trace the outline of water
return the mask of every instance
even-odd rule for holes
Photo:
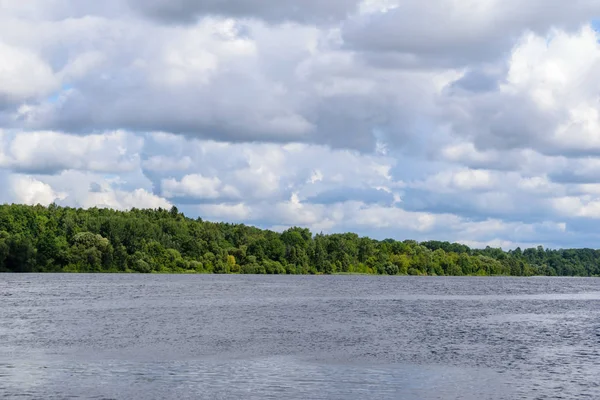
[[[0,397],[52,399],[77,398],[114,399],[462,399],[600,399],[600,280],[567,278],[437,278],[349,276],[234,276],[112,275],[0,275]]]

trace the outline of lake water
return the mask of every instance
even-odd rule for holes
[[[352,276],[233,276],[121,275],[20,275],[0,274],[0,398],[188,399],[512,399],[600,399],[600,279],[554,278],[443,278]]]

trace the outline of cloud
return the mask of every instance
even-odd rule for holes
[[[129,0],[128,2],[132,8],[144,14],[161,21],[176,23],[192,23],[200,17],[207,15],[215,15],[244,18],[254,18],[272,22],[282,22],[291,21],[305,23],[314,23],[337,22],[356,10],[360,0],[331,0],[324,2],[317,0],[304,0],[301,4],[293,0],[261,0],[255,1],[233,0],[205,0],[201,1],[187,0]]]
[[[366,203],[381,203],[388,204],[394,201],[394,194],[382,188],[361,189],[355,188],[344,188],[342,189],[336,189],[326,190],[308,198],[306,200],[311,203],[322,204],[331,204],[351,200],[355,200],[362,201]]]
[[[424,5],[414,0],[360,0],[304,1],[300,7],[292,1],[83,0],[0,0],[0,183],[7,189],[0,193],[0,201],[117,208],[177,206],[192,217],[248,223],[279,230],[298,225],[325,232],[353,231],[378,238],[453,240],[476,245],[598,246],[594,222],[599,215],[600,129],[600,44],[589,18],[600,13],[597,0],[516,2],[435,0]]]
[[[185,175],[179,182],[175,179],[167,179],[162,181],[161,186],[163,195],[168,198],[179,197],[185,197],[199,200],[208,199],[216,199],[221,197],[230,198],[238,198],[239,194],[236,189],[228,185],[224,185],[218,177],[204,177],[200,174]]]
[[[279,231],[298,225],[308,227],[314,232],[358,232],[382,239],[392,237],[402,240],[408,238],[445,240],[448,236],[460,237],[459,242],[474,244],[481,243],[501,245],[505,248],[513,248],[517,246],[531,246],[536,243],[536,238],[543,238],[546,244],[557,236],[566,234],[567,225],[563,222],[546,221],[535,223],[507,222],[497,219],[485,219],[477,221],[450,214],[438,214],[407,211],[395,206],[371,205],[357,201],[340,202],[327,206],[302,202],[298,197],[293,195],[290,199],[275,204],[265,203],[250,205],[243,203],[227,206],[200,205],[198,210],[203,218],[217,221],[224,220],[229,221],[243,219],[249,221],[262,221],[263,226]]]
[[[589,25],[574,34],[555,30],[549,39],[532,33],[524,35],[513,51],[508,63],[507,73],[497,90],[482,92],[450,93],[441,100],[456,135],[467,137],[480,150],[534,149],[548,155],[590,154],[597,153],[600,149],[597,133],[600,128],[600,114],[598,110],[598,94],[600,90],[600,47],[597,34]]]
[[[75,19],[84,18],[87,16],[95,16],[114,17],[123,16],[129,9],[125,1],[118,0],[105,0],[101,2],[93,0],[31,0],[24,2],[17,0],[1,0],[1,4],[4,11],[3,16],[7,18],[18,18],[37,22],[56,21],[67,19]]]
[[[64,193],[55,192],[50,185],[44,183],[29,176],[14,176],[11,183],[13,196],[15,202],[31,205],[35,205],[39,204],[44,205],[48,205],[58,200],[64,199],[67,195]]]
[[[594,0],[580,0],[568,5],[560,0],[532,0],[525,3],[517,0],[497,1],[466,1],[438,0],[426,3],[416,0],[396,1],[393,7],[357,16],[344,23],[342,33],[345,43],[349,48],[362,51],[371,62],[397,67],[435,66],[439,67],[460,66],[498,60],[508,52],[517,38],[527,31],[543,36],[553,27],[568,30],[578,29],[581,24],[589,22],[590,15],[600,15],[600,4]]]
[[[143,161],[143,166],[146,170],[151,171],[184,171],[190,169],[193,163],[192,157],[186,156],[179,159],[175,159],[166,155],[154,155]]]
[[[444,171],[429,177],[425,181],[415,183],[413,186],[417,188],[423,188],[432,191],[441,192],[445,191],[468,192],[490,189],[494,186],[494,178],[490,172],[485,170],[480,170],[463,169],[456,171]]]
[[[197,207],[196,212],[200,214],[202,217],[214,220],[219,222],[224,221],[228,221],[237,223],[239,221],[248,221],[252,216],[252,212],[250,208],[243,203],[236,204],[211,204],[201,205]]]
[[[187,202],[213,200],[218,199],[229,202],[243,199],[248,201],[279,200],[288,199],[294,191],[303,199],[324,196],[337,191],[337,196],[346,197],[353,192],[360,195],[379,190],[391,199],[404,184],[393,179],[389,172],[396,161],[384,155],[370,155],[348,150],[334,150],[324,145],[288,144],[290,145],[225,143],[196,140],[187,140],[178,136],[160,134],[146,140],[144,152],[147,159],[142,161],[144,172],[155,184],[165,196]],[[175,168],[162,170],[154,168],[157,155],[166,151],[173,157],[160,156],[161,165]],[[194,160],[182,170],[178,164],[178,160]],[[147,169],[148,159],[152,161],[151,168]]]
[[[573,217],[581,217],[597,219],[600,218],[600,198],[587,195],[588,196],[567,196],[553,199],[552,203],[558,213],[562,215]]]
[[[89,192],[88,195],[80,204],[83,208],[96,207],[105,207],[117,209],[126,210],[133,208],[144,209],[148,208],[152,209],[159,208],[169,209],[172,204],[168,201],[143,189],[139,188],[130,192],[118,190],[103,192]]]
[[[73,35],[83,35],[89,40],[74,46],[74,56],[61,61],[63,71],[78,70],[77,76],[66,77],[73,88],[62,94],[60,101],[42,102],[31,105],[21,112],[20,118],[31,128],[81,132],[96,129],[110,130],[123,128],[139,131],[167,131],[192,135],[218,137],[223,140],[240,140],[251,139],[276,140],[281,135],[297,139],[311,133],[313,126],[301,112],[296,100],[282,84],[268,79],[259,68],[257,42],[241,35],[237,26],[230,21],[216,20],[205,20],[188,29],[176,27],[165,28],[130,22],[86,19],[75,23],[68,21],[54,23],[47,28],[52,33],[45,45],[58,51],[63,50],[63,38],[68,44],[74,40],[57,31],[61,29]],[[93,50],[103,54],[104,63],[91,63],[80,62]],[[296,35],[311,35],[311,28],[280,28],[295,31]],[[291,45],[287,55],[294,57],[294,52],[305,51]],[[116,40],[100,32],[109,32]],[[131,48],[136,48],[138,52],[131,54]],[[82,63],[88,68],[78,68]]]
[[[14,104],[46,95],[57,87],[58,81],[51,68],[45,61],[34,53],[22,48],[10,46],[0,41],[0,79],[0,111],[3,105],[7,105]]]
[[[172,204],[167,200],[147,190],[142,181],[128,185],[120,181],[92,173],[85,173],[77,171],[67,171],[57,175],[29,175],[15,174],[9,179],[8,190],[11,195],[10,202],[47,205],[54,202],[60,205],[85,208],[96,207],[106,207],[123,210],[134,208],[170,208]]]
[[[568,161],[561,163],[559,167],[552,171],[550,175],[553,181],[561,183],[589,183],[593,184],[598,182],[598,176],[600,176],[600,159],[592,157],[585,157],[581,158],[569,159]]]
[[[84,136],[69,135],[57,132],[48,131],[44,132],[18,133],[0,132],[0,166],[20,172],[52,174],[68,169],[72,169],[101,172],[124,172],[132,170],[139,166],[138,153],[143,143],[143,139],[125,133],[121,131]]]
[[[396,144],[405,141],[411,134],[420,108],[426,110],[433,106],[432,97],[457,76],[457,72],[385,71],[363,64],[355,54],[341,50],[335,35],[315,27],[293,24],[269,26],[257,21],[239,22],[231,19],[205,18],[190,26],[154,25],[143,20],[113,19],[87,16],[79,19],[69,19],[47,22],[40,29],[43,35],[30,37],[32,22],[19,19],[7,23],[6,34],[31,52],[47,59],[59,78],[59,84],[51,94],[17,105],[0,115],[0,124],[17,129],[58,131],[79,134],[110,130],[128,130],[142,133],[160,131],[231,142],[253,141],[286,143],[293,142],[318,143],[340,148],[349,148],[370,151],[376,147],[375,130],[385,130]]]

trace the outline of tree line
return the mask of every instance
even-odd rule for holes
[[[294,227],[280,233],[241,224],[216,223],[185,217],[175,206],[170,209],[135,209],[124,211],[100,208],[85,209],[51,206],[14,205],[0,205],[0,272],[97,272],[255,274],[319,274],[356,273],[390,275],[441,275],[584,276],[600,276],[600,251],[591,249],[552,250],[541,247],[506,251],[497,248],[473,249],[461,244],[436,241],[419,242],[412,240],[375,240],[352,233],[314,235],[306,228]]]

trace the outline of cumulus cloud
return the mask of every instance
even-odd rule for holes
[[[171,203],[166,200],[143,189],[139,188],[130,192],[121,190],[117,190],[102,192],[89,192],[87,197],[79,205],[86,208],[93,207],[106,207],[116,209],[126,210],[134,208],[144,209],[145,208],[155,209],[160,207],[167,209],[171,207]]]
[[[443,105],[456,134],[468,137],[478,150],[524,148],[532,148],[545,154],[584,154],[597,153],[600,148],[597,132],[600,128],[600,115],[598,111],[598,94],[600,90],[600,46],[597,33],[588,25],[577,32],[554,31],[550,37],[540,36],[530,33],[523,36],[513,50],[504,80],[496,90],[481,92],[450,92],[443,99]]]
[[[39,204],[44,205],[48,205],[58,200],[64,199],[67,195],[64,193],[59,193],[53,190],[51,186],[45,183],[28,176],[14,176],[11,182],[11,187],[15,202],[31,205],[35,205]]]
[[[402,189],[403,183],[393,178],[390,171],[397,161],[383,155],[369,155],[350,150],[334,149],[321,145],[289,144],[284,146],[273,144],[230,144],[211,141],[187,140],[177,136],[160,134],[146,140],[144,152],[148,158],[141,163],[145,166],[151,161],[150,168],[144,168],[144,172],[160,189],[163,194],[169,198],[176,197],[181,201],[192,202],[196,200],[219,199],[223,201],[235,201],[240,199],[256,201],[289,199],[294,191],[303,199],[321,196],[323,200],[337,191],[338,195],[346,199],[352,194],[357,200],[370,196],[372,191],[387,193],[391,198]],[[153,167],[157,157],[154,153],[164,151],[165,141],[172,157],[161,157],[161,165],[175,166],[170,170],[158,170]],[[179,169],[178,160],[194,159],[185,169]]]
[[[53,71],[48,63],[40,57],[26,49],[10,46],[0,41],[0,84],[0,110],[5,103],[5,105],[17,103],[48,94],[57,87],[58,81]]]
[[[103,172],[123,172],[138,168],[139,162],[138,152],[143,144],[143,140],[120,131],[86,136],[69,135],[57,132],[44,132],[18,133],[0,132],[2,139],[0,154],[0,166],[21,172],[33,172],[45,174],[52,174],[63,170],[72,169]]]
[[[29,175],[15,174],[8,181],[8,191],[11,197],[6,201],[27,204],[39,204],[46,205],[53,203],[66,206],[87,208],[94,207],[106,207],[123,210],[134,208],[170,208],[172,203],[147,189],[147,182],[139,181],[129,182],[93,173],[70,170],[56,175]]]

